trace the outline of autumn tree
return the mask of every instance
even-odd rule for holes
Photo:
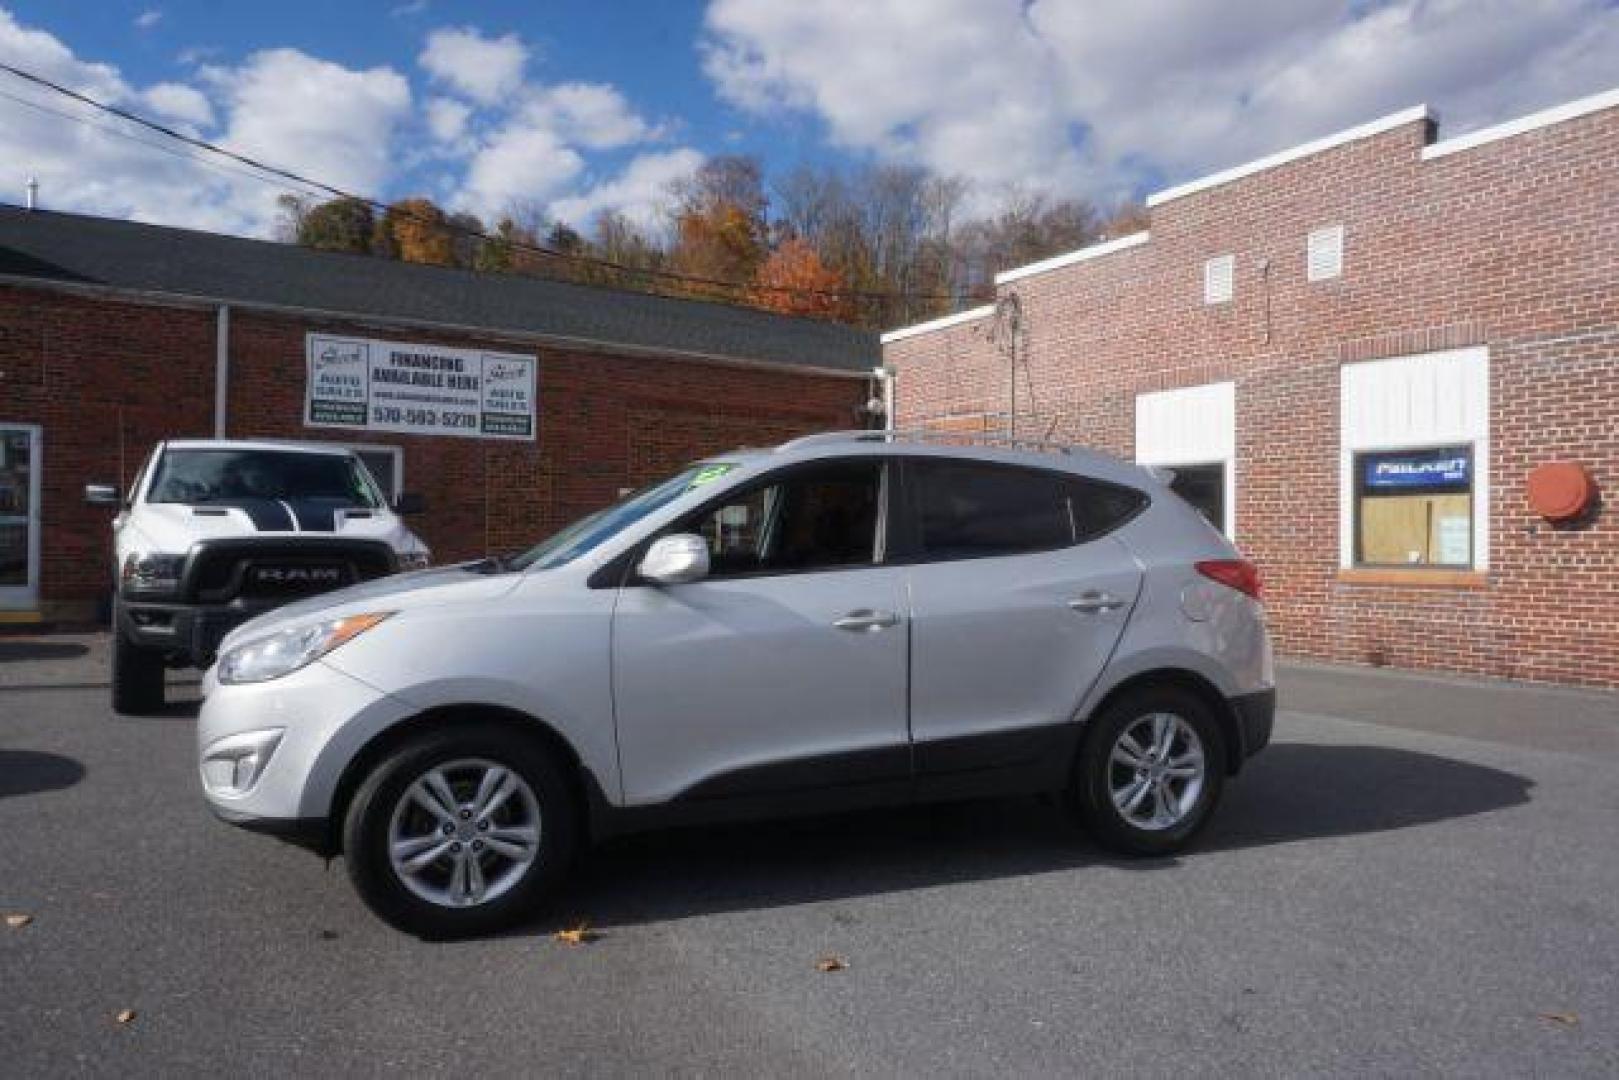
[[[375,225],[375,218],[371,205],[362,199],[343,197],[331,200],[312,207],[305,212],[298,223],[297,242],[302,246],[323,250],[368,254]]]
[[[418,197],[404,199],[389,205],[376,227],[373,245],[374,253],[410,262],[444,266],[456,265],[456,248],[451,221],[440,208],[428,199]]]
[[[848,321],[853,311],[846,285],[838,273],[824,264],[813,247],[801,237],[789,236],[778,244],[758,269],[753,302],[760,307],[785,314]]]
[[[744,283],[752,281],[767,252],[766,199],[759,162],[752,157],[726,156],[707,160],[692,176],[673,186],[675,202],[674,245],[669,257],[673,268],[685,275],[716,281]]]

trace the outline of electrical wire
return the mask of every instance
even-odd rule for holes
[[[328,195],[365,204],[373,209],[414,218],[425,224],[493,244],[549,258],[648,279],[656,279],[680,285],[737,290],[744,293],[764,293],[848,300],[902,301],[907,300],[956,302],[952,295],[857,290],[838,290],[741,282],[646,267],[637,267],[604,258],[560,251],[540,244],[499,237],[445,217],[436,219],[391,206],[375,198],[350,192],[334,185],[276,166],[99,100],[9,63],[0,62],[0,71],[166,137]]]

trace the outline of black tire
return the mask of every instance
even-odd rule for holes
[[[576,848],[580,820],[576,797],[559,760],[539,739],[512,728],[489,724],[427,734],[398,747],[379,763],[362,782],[350,802],[343,827],[343,852],[350,878],[364,901],[378,917],[399,929],[430,939],[452,939],[490,933],[527,917],[558,889],[566,876]],[[395,810],[411,786],[435,768],[466,760],[488,761],[515,772],[528,786],[538,807],[538,853],[522,874],[502,895],[468,907],[443,906],[416,894],[394,868],[390,855],[390,830]]]
[[[1070,795],[1080,819],[1093,838],[1104,847],[1121,854],[1135,856],[1165,856],[1183,849],[1209,821],[1223,791],[1228,751],[1219,725],[1207,704],[1195,694],[1176,686],[1143,687],[1118,698],[1089,722],[1076,765]],[[1128,784],[1141,773],[1113,760],[1113,751],[1121,735],[1145,718],[1158,713],[1182,718],[1200,740],[1204,756],[1202,783],[1197,795],[1174,824],[1153,829],[1137,824],[1116,805],[1112,794],[1115,784]],[[1184,749],[1184,739],[1176,745]]]
[[[139,646],[127,640],[119,626],[115,615],[113,634],[111,668],[111,698],[114,711],[121,714],[137,716],[154,714],[162,710],[165,702],[164,689],[165,664],[162,654]]]

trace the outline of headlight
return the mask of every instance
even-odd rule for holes
[[[296,671],[388,618],[392,612],[360,614],[322,622],[297,626],[246,642],[232,649],[219,660],[217,674],[219,682],[226,684],[252,683],[276,679]]]
[[[431,562],[431,553],[426,549],[401,553],[396,558],[397,566],[400,571],[411,571],[428,568]]]
[[[132,553],[126,557],[121,570],[121,582],[125,590],[137,592],[171,592],[178,589],[186,558],[182,555]]]

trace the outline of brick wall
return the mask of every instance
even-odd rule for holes
[[[1019,433],[1053,435],[1132,456],[1136,394],[1229,379],[1237,383],[1237,541],[1265,570],[1271,619],[1279,649],[1296,656],[1619,686],[1619,440],[1619,110],[1610,109],[1425,161],[1428,123],[1419,121],[1162,203],[1151,211],[1148,243],[1000,285],[1020,300]],[[1487,576],[1452,587],[1370,585],[1339,574],[1339,375],[1342,364],[1475,344],[1488,346],[1491,384],[1491,557]],[[897,368],[898,422],[960,426],[979,415],[1002,427],[1009,404],[1010,359],[984,319],[889,342],[884,359]],[[1528,510],[1524,480],[1531,467],[1560,458],[1580,461],[1606,490],[1608,506],[1576,526],[1548,526]],[[1321,283],[1305,280],[1305,239],[1312,228],[1345,226],[1344,275]],[[1237,257],[1233,303],[1203,304],[1204,260],[1225,253]]]
[[[424,494],[430,510],[411,522],[443,562],[520,549],[582,514],[698,456],[746,444],[762,445],[810,431],[854,426],[855,409],[868,396],[864,381],[798,371],[567,351],[507,340],[268,315],[232,309],[227,435],[350,442],[370,441],[404,448],[405,487]],[[83,504],[84,483],[115,480],[126,488],[153,444],[163,438],[211,436],[214,410],[215,316],[213,309],[159,306],[43,290],[0,286],[0,421],[40,424],[44,430],[41,592],[46,615],[73,619],[88,614],[111,580],[110,512]],[[539,437],[535,444],[388,434],[354,437],[342,430],[304,427],[305,335],[309,330],[539,355]]]

